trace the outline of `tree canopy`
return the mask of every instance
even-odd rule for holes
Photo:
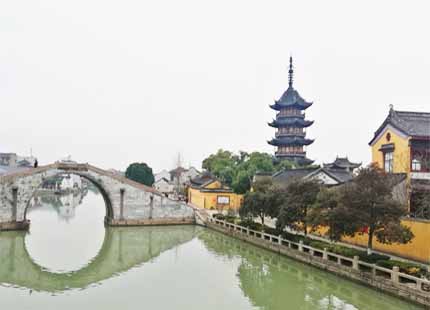
[[[253,188],[254,190],[246,193],[244,199],[243,206],[239,209],[239,213],[242,218],[248,218],[259,217],[264,228],[264,221],[266,216],[272,217],[276,217],[278,213],[278,201],[279,197],[277,189],[273,184],[271,179],[264,179],[254,183]]]
[[[386,173],[374,164],[360,170],[354,181],[344,185],[340,190],[338,205],[332,209],[332,215],[338,222],[342,221],[342,225],[338,225],[336,230],[332,231],[336,238],[339,238],[343,235],[367,234],[368,238],[368,252],[371,252],[374,236],[379,242],[388,244],[395,243],[408,243],[414,236],[410,229],[401,223],[401,217],[407,215],[407,206],[393,199],[392,192],[393,187],[392,176]]]
[[[320,190],[321,184],[316,180],[308,179],[306,180],[297,180],[288,184],[286,188],[285,194],[280,206],[277,224],[278,228],[283,230],[287,226],[293,229],[297,230],[301,229],[306,236],[308,229],[308,213],[315,203]]]
[[[148,186],[152,186],[154,182],[154,177],[152,169],[145,163],[131,163],[127,168],[125,174],[126,177],[132,180]]]
[[[273,173],[280,169],[292,166],[292,163],[287,160],[276,162],[271,154],[259,152],[254,152],[248,153],[241,150],[238,155],[226,150],[220,150],[203,160],[202,167],[209,171],[227,185],[231,187],[236,193],[244,194],[251,188],[252,179],[256,172]]]

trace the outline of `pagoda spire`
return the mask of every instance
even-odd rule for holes
[[[292,88],[293,82],[293,75],[294,71],[293,70],[293,63],[292,56],[290,56],[289,63],[290,61],[289,68],[289,72],[288,70],[289,76],[289,87]]]

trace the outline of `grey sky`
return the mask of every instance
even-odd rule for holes
[[[304,98],[315,103],[305,114],[316,123],[308,130],[308,137],[317,139],[308,149],[308,156],[319,163],[333,160],[336,155],[348,155],[351,160],[370,162],[370,150],[367,144],[387,114],[389,104],[400,110],[429,111],[430,27],[428,1],[234,1],[230,0],[134,1],[88,1],[12,1],[2,0],[0,4],[0,101],[1,105],[0,152],[16,152],[24,156],[32,148],[42,164],[52,162],[69,154],[77,161],[91,163],[101,167],[123,169],[132,161],[146,161],[156,170],[172,167],[177,153],[181,152],[185,163],[200,166],[202,159],[219,148],[237,150],[273,152],[273,148],[266,143],[275,133],[267,124],[276,114],[267,106],[277,100],[288,85],[287,69],[289,53],[293,53],[295,68],[295,86]]]

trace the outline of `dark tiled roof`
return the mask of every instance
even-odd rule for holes
[[[348,158],[347,157],[341,158],[343,157],[336,157],[336,159],[335,161],[331,163],[323,164],[324,168],[340,168],[349,169],[347,168],[353,169],[357,168],[361,166],[361,163],[356,163],[350,162]]]
[[[375,133],[373,138],[368,144],[372,144],[375,139],[382,131],[388,124],[392,126],[398,130],[409,136],[422,137],[430,137],[430,113],[426,112],[395,111],[395,110],[391,108],[387,117],[382,124]]]
[[[290,169],[286,169],[282,171],[278,172],[273,175],[273,181],[276,183],[288,183],[294,180],[301,179],[311,173],[319,169],[318,167],[313,167],[311,168],[306,168]]]
[[[291,107],[295,107],[301,110],[304,110],[311,106],[314,103],[305,101],[295,89],[291,86],[283,93],[283,94],[279,100],[275,101],[275,104],[270,106],[273,109],[278,110],[282,108]]]
[[[311,121],[305,120],[301,118],[278,118],[277,120],[273,120],[269,125],[273,127],[285,126],[285,125],[289,126],[293,125],[297,127],[307,127],[311,126],[314,122],[315,121]]]
[[[336,179],[339,183],[344,183],[350,181],[353,177],[353,173],[344,169],[338,169],[322,168],[322,170],[328,174],[330,176],[331,176]]]
[[[216,179],[210,172],[206,171],[202,173],[194,178],[193,177],[190,181],[191,185],[195,187],[199,187],[211,181],[217,180]]]

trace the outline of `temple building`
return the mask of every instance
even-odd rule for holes
[[[430,191],[430,112],[422,112],[399,111],[390,106],[388,115],[380,126],[376,131],[372,139],[369,143],[372,151],[372,161],[387,172],[396,174],[402,173],[407,174],[409,194],[408,192],[410,216],[419,218],[430,219],[430,205],[425,201],[426,197]]]
[[[293,161],[299,165],[310,165],[314,160],[307,159],[305,146],[312,144],[315,140],[307,139],[305,129],[313,124],[313,121],[305,120],[304,110],[311,106],[312,102],[305,101],[293,87],[293,70],[292,57],[290,57],[289,76],[289,86],[280,99],[270,106],[273,110],[277,111],[276,118],[269,125],[277,129],[274,138],[267,143],[278,148],[275,153],[276,159],[287,159]]]

